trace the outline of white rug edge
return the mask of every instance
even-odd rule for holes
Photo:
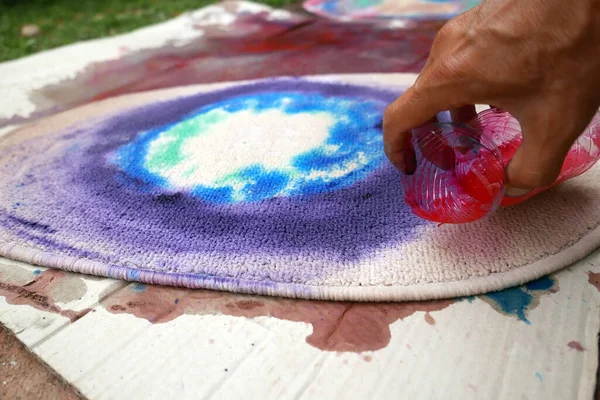
[[[241,280],[233,278],[212,277],[190,274],[172,274],[107,265],[96,261],[47,253],[6,242],[0,242],[0,256],[17,261],[74,272],[148,284],[182,287],[193,289],[207,289],[257,295],[316,300],[374,302],[437,300],[473,296],[501,290],[520,285],[537,279],[566,267],[584,258],[593,252],[600,243],[600,225],[571,246],[551,256],[509,271],[471,279],[450,282],[419,284],[408,286],[315,286],[300,284]]]

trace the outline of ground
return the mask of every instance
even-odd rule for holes
[[[0,0],[0,62],[13,59],[74,42],[115,35],[169,19],[188,10],[197,9],[214,2],[209,0],[43,0]],[[294,0],[256,0],[254,1],[277,7],[294,2]]]
[[[16,337],[0,324],[0,372],[0,399],[13,400],[78,400],[82,399],[75,389],[66,383],[47,367],[20,342]]]

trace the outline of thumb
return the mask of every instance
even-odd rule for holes
[[[564,127],[564,121],[551,121],[549,118],[545,120],[531,121],[523,121],[521,125],[523,130],[523,142],[514,155],[507,168],[507,196],[519,197],[527,193],[532,189],[550,186],[559,176],[565,159],[579,132],[573,127]]]

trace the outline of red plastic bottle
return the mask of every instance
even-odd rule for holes
[[[411,142],[416,154],[417,166],[413,175],[403,175],[402,180],[405,201],[416,215],[422,218],[439,223],[463,223],[475,221],[489,214],[499,207],[517,204],[548,188],[537,189],[524,196],[515,198],[504,195],[505,185],[505,168],[522,142],[522,134],[518,121],[505,111],[493,108],[482,112],[467,125],[458,125],[450,123],[442,123],[426,125],[413,130]],[[559,176],[552,186],[583,173],[593,166],[600,158],[600,114],[596,114],[592,121],[568,153]]]

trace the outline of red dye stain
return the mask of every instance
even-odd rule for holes
[[[129,93],[192,84],[255,79],[276,76],[292,76],[340,73],[393,72],[418,72],[423,67],[438,26],[424,31],[414,30],[393,30],[376,26],[346,24],[317,20],[299,24],[289,29],[274,33],[270,30],[266,21],[254,21],[257,32],[245,36],[225,37],[203,37],[196,46],[188,46],[176,55],[177,49],[169,49],[163,53],[159,52],[144,60],[136,63],[121,61],[118,69],[99,66],[95,69],[103,71],[101,78],[92,71],[88,71],[88,81],[92,80],[97,88],[106,87],[98,90],[96,95],[85,100],[97,100]],[[115,76],[119,72],[129,80],[115,88]]]
[[[435,325],[436,322],[434,318],[427,312],[424,318],[426,322],[430,325]]]
[[[97,100],[125,94],[185,85],[265,78],[276,76],[297,76],[326,74],[419,72],[425,65],[434,37],[445,21],[423,21],[404,28],[391,28],[388,22],[363,24],[359,23],[347,24],[298,14],[285,21],[275,20],[267,14],[241,15],[226,29],[198,27],[204,31],[203,35],[183,46],[170,45],[128,53],[115,60],[92,64],[75,77],[42,88],[31,94],[32,99],[43,98],[45,103],[38,103],[35,115],[25,118],[0,119],[0,126],[20,123]]]
[[[586,349],[577,341],[570,341],[568,344],[569,349],[573,349],[579,352],[582,352]]]
[[[355,352],[374,351],[385,347],[391,340],[390,324],[418,312],[425,312],[427,321],[431,324],[432,317],[428,313],[445,309],[456,301],[448,300],[424,302],[388,303],[331,302],[269,298],[203,290],[193,290],[155,286],[130,285],[126,288],[108,297],[102,304],[108,311],[116,314],[127,313],[154,323],[162,323],[170,321],[184,314],[209,315],[221,314],[239,317],[255,318],[261,316],[270,316],[278,319],[312,324],[313,332],[306,338],[306,342],[312,346],[326,351]],[[177,303],[173,299],[180,299]]]
[[[257,20],[252,22],[258,31],[247,36],[203,38],[195,53],[190,51],[178,57],[173,57],[173,49],[167,54],[158,54],[140,64],[132,66],[140,71],[128,84],[97,94],[94,99],[100,99],[127,93],[191,84],[263,78],[274,76],[292,76],[337,73],[396,72],[419,72],[426,60],[438,26],[423,31],[415,30],[394,30],[377,26],[345,24],[321,20],[308,21],[292,26],[285,30],[273,33],[269,28],[269,21]],[[159,69],[149,67],[157,64],[162,65]]]
[[[594,286],[595,286],[598,291],[600,291],[600,273],[594,273],[590,271],[588,273],[588,282]]]
[[[3,296],[9,304],[18,305],[28,305],[40,310],[60,315],[69,318],[73,323],[91,311],[91,309],[87,309],[79,311],[65,310],[56,305],[50,294],[61,282],[67,275],[64,271],[54,270],[47,270],[42,272],[30,282],[22,285],[20,285],[5,281],[0,281],[0,296]]]
[[[364,356],[363,359],[363,360],[367,362],[371,362],[372,361],[372,357],[367,355],[368,356]]]

